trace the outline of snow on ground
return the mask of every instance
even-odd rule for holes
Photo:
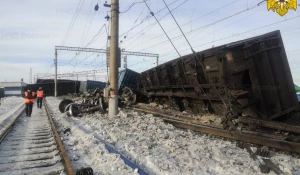
[[[97,113],[91,114],[86,114],[81,118],[70,118],[93,133],[99,135],[123,154],[134,161],[142,168],[151,174],[165,175],[167,174],[174,175],[179,174],[220,174],[224,175],[241,174],[262,174],[259,169],[258,165],[252,160],[246,150],[236,147],[236,143],[228,140],[209,136],[201,133],[176,128],[172,125],[164,123],[160,118],[153,117],[153,115],[137,113],[130,110],[121,110],[118,116],[111,118],[106,115]],[[94,139],[79,132],[75,131],[70,134],[66,143],[67,149],[74,149],[77,151],[70,151],[71,156],[75,156],[77,161],[72,161],[73,166],[77,167],[89,165],[101,173],[103,165],[108,168],[110,161],[105,163],[99,159],[101,154],[108,155],[97,151],[101,150],[107,153],[102,144],[98,144]],[[300,159],[298,154],[290,155],[283,152],[277,152],[271,151],[271,160],[283,171],[287,174],[300,174]],[[60,100],[53,97],[47,97],[47,100],[51,107],[56,121],[61,125],[66,125],[66,116],[58,111],[58,107]],[[67,125],[71,128],[71,132],[76,127],[71,124]],[[115,174],[107,170],[106,174]],[[81,153],[85,151],[88,157]],[[121,168],[120,174],[125,174]],[[270,174],[275,174],[272,170]]]
[[[92,167],[95,175],[110,175],[120,174],[124,175],[128,174],[136,174],[136,170],[134,170],[125,164],[118,154],[109,153],[104,144],[98,140],[91,134],[84,133],[80,128],[69,123],[66,119],[62,113],[62,116],[58,110],[58,100],[47,96],[47,103],[51,114],[55,122],[59,132],[67,153],[71,162],[72,166],[75,171],[82,168]],[[70,128],[70,132],[64,132],[68,128]]]
[[[16,97],[12,96],[14,97],[6,97],[1,99],[0,112],[0,134],[18,115],[25,107],[23,98],[21,97]]]

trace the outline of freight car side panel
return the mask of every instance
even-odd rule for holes
[[[243,115],[250,115],[265,119],[274,119],[294,110],[298,110],[298,105],[291,74],[281,36],[279,31],[275,31],[270,33],[252,38],[213,48],[200,52],[182,57],[171,61],[154,68],[141,73],[138,77],[138,89],[153,100],[163,103],[169,103],[181,110],[189,110],[196,113],[208,111],[222,115],[227,111],[229,107],[242,111]]]

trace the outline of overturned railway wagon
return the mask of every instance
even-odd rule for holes
[[[204,113],[208,112],[223,115],[229,110],[237,111],[241,115],[270,120],[276,119],[293,111],[298,111],[299,107],[289,66],[285,50],[280,31],[275,31],[263,35],[232,43],[209,49],[179,58],[143,72],[138,77],[138,90],[148,96],[150,100],[160,103],[167,104],[182,111],[189,111],[195,113]]]

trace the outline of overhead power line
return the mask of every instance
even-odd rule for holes
[[[147,17],[139,23],[136,25],[132,27],[128,30],[119,36],[119,38],[124,36],[125,34],[130,32],[131,31],[135,28],[142,24],[143,22],[151,18],[153,16],[149,16],[147,19]],[[167,8],[165,7],[161,9],[155,13],[155,14],[159,13],[165,9]],[[176,0],[174,1],[168,5],[171,5],[180,0]]]
[[[177,25],[181,32],[184,37],[191,48],[194,53],[194,50],[193,50],[191,45],[187,38],[186,37],[180,26],[175,18],[172,13],[165,1],[166,0],[163,0],[164,3],[169,11],[169,12]]]
[[[254,5],[256,6],[254,6],[250,8],[245,9],[236,13],[221,19],[206,25],[201,27],[199,27],[189,32],[186,32],[186,35],[189,35],[195,32],[200,30],[201,29],[206,28],[210,26],[212,26],[220,22],[228,19],[232,17],[236,16],[245,12],[256,8],[260,6]],[[159,43],[148,47],[141,50],[140,51],[146,50],[160,45],[168,42],[168,40],[164,40],[166,41],[163,41]],[[184,37],[181,35],[177,35],[179,36],[176,36],[170,39],[174,40],[172,39],[176,40],[182,38],[180,37]],[[146,43],[149,42],[148,40]]]
[[[139,2],[136,2],[130,5],[128,9],[122,12],[118,12],[121,13],[125,13],[129,11],[134,5],[141,3],[143,3],[143,1]],[[147,1],[149,0],[145,0]]]
[[[127,36],[129,32],[130,32],[134,29],[141,25],[142,24],[146,21],[150,19],[152,17],[151,15],[147,15],[142,21],[141,19],[141,22],[136,25],[132,26],[130,29],[123,33],[124,34],[119,35],[119,40],[122,37]],[[167,8],[165,7],[161,9],[154,13],[156,14],[161,12],[165,9]],[[180,0],[174,0],[173,2],[169,4],[169,6],[172,5],[178,1]],[[188,1],[190,0],[185,0],[184,2],[179,5],[179,6]],[[142,32],[144,31],[142,31],[135,34],[136,35],[137,35]],[[154,25],[157,23],[154,23],[150,25]],[[107,47],[105,46],[101,47],[103,48]],[[161,20],[165,17],[162,18],[158,20]],[[120,14],[120,18],[121,16],[121,15],[124,13]],[[130,39],[133,38],[132,36]],[[127,38],[126,40],[128,40]]]
[[[165,0],[163,0],[164,3],[168,9],[177,26],[180,30],[186,41],[189,45],[192,52],[194,56],[198,61],[200,65],[202,68],[203,71],[204,69],[205,71],[204,66],[200,60],[200,59],[194,50],[192,46],[182,30],[180,26],[170,10],[168,6],[165,2]],[[214,82],[210,80],[212,79],[207,75],[208,74],[204,71],[204,74],[206,78],[207,78],[209,83],[213,86],[214,90],[217,91],[217,89]],[[227,104],[226,104],[224,100],[218,92],[218,95],[226,109],[229,109]],[[207,98],[211,104],[213,108],[213,105],[210,99],[209,98],[208,96]],[[204,91],[202,88],[201,89]],[[195,62],[197,62],[196,60]]]
[[[137,38],[128,45],[125,47],[128,47],[141,37],[147,32],[153,28],[151,27],[153,27],[157,24],[156,20],[155,22],[151,24],[145,28],[141,31],[137,33],[135,33],[135,35],[125,40],[128,42],[128,40],[131,40],[135,36],[140,35]],[[188,1],[189,0],[185,0],[173,9],[170,11],[173,11],[177,9],[182,6],[182,5]],[[162,17],[159,19],[158,20],[160,21],[165,18],[165,17],[169,15],[169,13],[166,14]]]
[[[255,14],[256,15],[259,13],[257,12],[264,10],[262,9],[258,10],[260,11],[255,11],[252,13],[248,15],[233,22],[227,25],[207,34],[204,34],[206,35],[200,38],[205,39],[203,38],[208,37],[210,35],[214,34],[215,32],[222,31],[226,28],[242,20],[243,20],[248,17]],[[205,29],[202,30],[197,33],[192,37],[194,40],[194,42],[198,42],[200,40],[195,37]],[[162,54],[161,57],[164,57],[170,54],[173,54],[173,51],[169,52],[165,53],[167,54]],[[183,44],[178,47],[183,47],[186,45],[184,44]],[[189,41],[192,43],[193,43],[193,41]]]
[[[83,45],[85,32],[87,24],[89,20],[88,20],[90,16],[91,12],[91,10],[89,10],[88,16],[87,16],[84,28],[81,38],[81,44],[78,46]],[[90,7],[91,9],[94,1],[95,0],[92,0]],[[92,15],[92,19],[91,22],[93,19],[94,15],[96,11],[95,9],[93,16]],[[89,28],[88,29],[89,31]],[[87,33],[88,35],[88,32]]]
[[[77,18],[79,13],[80,12],[83,5],[85,1],[86,0],[83,0],[82,4],[81,2],[81,6],[80,4],[81,0],[80,1],[80,2],[79,2],[76,10],[70,24],[69,25],[68,29],[62,42],[62,45],[64,45],[70,33]],[[80,5],[80,7],[78,6]],[[78,8],[79,7],[79,10]]]
[[[143,8],[143,9],[134,22],[132,26],[133,27],[141,16],[142,16],[143,11],[144,13],[145,8]],[[124,39],[126,39],[128,34],[128,32],[125,36],[124,34]],[[141,20],[143,21],[147,16],[143,19]],[[121,39],[120,43],[122,41]]]
[[[72,18],[67,30],[62,42],[62,46],[63,45],[67,36],[71,26],[72,22],[73,24],[73,20],[74,20],[80,5],[81,1],[82,0],[79,0],[78,5],[77,3],[77,7]]]
[[[94,35],[94,36],[90,42],[86,44],[85,48],[86,47],[88,46],[95,41],[95,39],[101,32],[104,27],[107,29],[106,27],[106,23],[105,25],[104,23],[96,35]]]
[[[205,45],[210,44],[215,42],[220,41],[231,38],[232,37],[238,36],[241,35],[257,30],[267,27],[281,23],[291,20],[295,19],[300,17],[300,15],[293,17],[281,20],[281,21],[276,22],[272,23],[256,28],[243,32],[233,35],[227,37],[221,38],[217,40],[212,41],[198,45],[194,46],[194,48],[200,47]],[[190,48],[186,49],[179,50],[182,52],[189,50]],[[163,57],[167,55],[165,55],[160,56]]]
[[[104,23],[103,25],[100,29],[99,32],[95,35],[94,36],[90,42],[85,45],[86,46],[81,48],[83,49],[88,49],[87,47],[94,42],[96,37],[100,34],[104,26],[106,29],[106,25]],[[80,55],[83,50],[79,50],[79,52],[77,52],[75,56],[70,60],[68,64],[69,64]],[[55,47],[62,48],[69,48],[67,47],[61,46],[57,46]],[[75,47],[73,48],[77,48],[79,47]],[[107,28],[106,31],[107,33]]]
[[[202,18],[219,10],[226,7],[231,5],[241,0],[236,0],[228,4],[226,4],[223,6],[217,9],[207,13],[193,20],[183,24],[180,26],[184,26],[193,22]],[[156,22],[149,25],[149,26],[144,29],[143,30],[143,31],[135,34],[135,35],[139,35],[139,33],[141,33],[141,35],[139,37],[129,44],[130,45],[144,34],[146,32],[142,32],[145,30],[148,29],[150,30],[155,24],[157,24]],[[170,11],[172,12],[181,6],[185,3],[188,2],[186,1],[188,0],[184,1],[176,7]],[[160,21],[170,14],[169,11],[168,13],[164,15],[164,16],[159,19],[159,21]],[[159,38],[159,36],[152,38],[146,42],[148,42],[151,41],[157,38]],[[174,28],[172,29],[166,32],[168,33],[173,31],[177,29],[178,28]],[[133,38],[133,37],[129,38],[125,40],[127,41]]]
[[[84,38],[82,38],[82,46],[84,45],[84,41],[85,42],[87,37],[89,33],[90,28],[96,13],[96,10],[97,12],[99,7],[98,6],[100,0],[98,0],[97,4],[94,8],[94,12],[90,21],[89,26],[86,33]],[[92,8],[92,3],[91,6]]]
[[[166,32],[158,20],[154,14],[151,10],[149,6],[148,5],[145,0],[144,1],[145,4],[149,10],[151,14],[155,19],[160,26],[163,31],[167,37],[174,48],[180,57],[181,57],[181,56],[174,44],[171,40]]]

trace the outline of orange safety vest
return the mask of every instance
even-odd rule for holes
[[[30,103],[30,102],[34,103],[34,98],[35,94],[36,93],[32,92],[32,99],[29,99],[28,96],[28,91],[26,91],[25,94],[25,100],[24,98],[25,103]]]
[[[37,93],[37,97],[43,97],[43,90],[38,90]]]

